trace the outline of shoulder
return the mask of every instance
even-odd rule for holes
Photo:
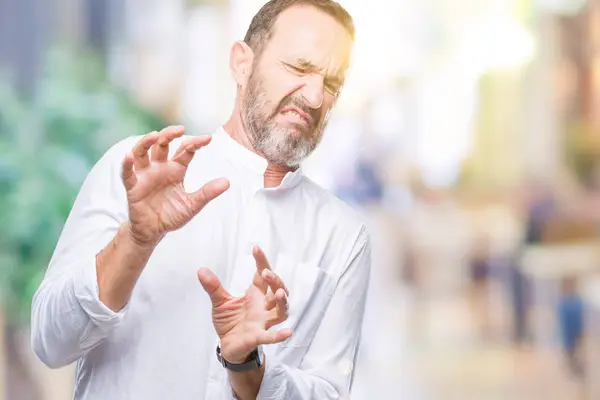
[[[344,247],[349,246],[352,248],[351,252],[363,251],[371,246],[371,223],[367,216],[349,205],[329,191],[310,179],[305,175],[302,182],[304,191],[314,200],[316,204],[315,209],[321,230],[330,230],[333,241]]]
[[[336,196],[332,193],[315,182],[308,177],[304,175],[303,182],[304,189],[312,198],[316,199],[318,206],[337,218],[339,222],[347,226],[352,226],[358,229],[367,230],[368,219],[363,214]]]

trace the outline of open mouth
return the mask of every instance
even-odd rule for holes
[[[279,113],[287,118],[290,122],[298,123],[303,125],[310,126],[312,119],[308,114],[297,108],[293,107],[286,107]]]

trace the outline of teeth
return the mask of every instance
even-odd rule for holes
[[[296,112],[292,110],[288,110],[290,111],[286,111],[285,110],[284,115],[292,114],[298,117],[298,118],[302,118],[299,113]]]

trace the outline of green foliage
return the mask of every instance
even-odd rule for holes
[[[49,55],[44,75],[33,100],[26,102],[5,83],[0,85],[0,292],[10,322],[14,324],[28,323],[32,295],[41,281],[75,197],[85,177],[93,165],[112,144],[127,136],[144,133],[164,126],[165,122],[136,106],[124,92],[112,86],[105,80],[102,62],[92,54],[76,54],[62,50],[54,50]]]

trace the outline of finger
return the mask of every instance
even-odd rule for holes
[[[282,342],[286,340],[292,336],[292,329],[287,328],[275,331],[262,331],[258,333],[257,341],[259,345],[274,344]]]
[[[266,324],[266,329],[270,329],[271,327],[281,323],[288,319],[289,313],[289,304],[288,299],[283,289],[279,289],[275,296],[276,308],[270,311],[271,315]]]
[[[279,289],[276,293],[275,299],[277,306],[277,314],[279,318],[284,318],[284,320],[287,319],[289,310],[289,303],[287,294],[283,289]]]
[[[268,311],[269,311],[275,308],[277,304],[276,301],[275,296],[272,292],[268,292],[266,295],[265,300],[265,310]]]
[[[137,178],[133,169],[134,163],[134,155],[130,152],[128,152],[123,160],[122,167],[121,177],[126,190],[127,191],[131,190],[137,182]]]
[[[184,134],[185,130],[183,126],[171,126],[164,129],[159,133],[159,137],[158,141],[154,144],[151,150],[151,161],[163,162],[167,161],[168,157],[170,143],[176,138],[180,137]]]
[[[208,203],[226,191],[230,186],[230,184],[228,180],[224,178],[218,178],[207,183],[194,193],[189,194],[189,198],[192,200],[193,212],[196,213],[200,212]]]
[[[262,293],[267,295],[273,297],[273,302],[274,300],[273,293],[267,293],[268,289],[268,285],[266,281],[264,280],[262,276],[257,273],[255,273],[253,279],[253,285],[259,289]],[[267,301],[267,306],[268,304],[268,299]],[[269,308],[266,309],[269,310]]]
[[[272,293],[276,293],[279,289],[283,289],[288,296],[289,292],[285,284],[281,278],[277,274],[273,273],[270,269],[264,269],[262,272],[262,276],[263,278],[271,289]]]
[[[148,155],[148,151],[152,146],[159,139],[158,132],[153,131],[140,139],[132,151],[134,158],[134,165],[136,170],[140,170],[148,167],[150,163]]]
[[[198,271],[198,278],[202,286],[209,296],[214,307],[218,307],[228,300],[232,299],[232,297],[225,289],[221,284],[217,276],[210,270],[206,268],[203,268]]]
[[[257,244],[253,248],[253,256],[255,260],[256,264],[257,271],[256,272],[254,281],[259,281],[267,283],[263,285],[257,285],[264,295],[267,293],[268,285],[268,281],[264,277],[264,271],[270,270],[270,266],[265,254],[263,250]],[[275,293],[275,291],[272,292]]]
[[[209,144],[212,138],[211,136],[203,136],[193,137],[185,140],[180,146],[173,156],[172,161],[176,162],[182,165],[187,168],[194,156],[196,151],[201,148]]]

